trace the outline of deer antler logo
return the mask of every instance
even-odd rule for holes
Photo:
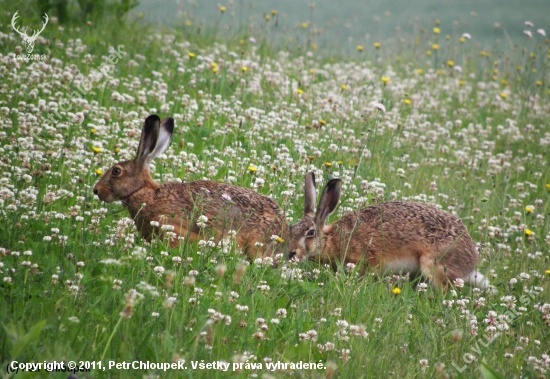
[[[22,32],[18,29],[16,25],[16,21],[18,17],[18,10],[13,16],[11,23],[13,28],[16,32],[20,34],[24,42],[26,50],[29,55],[33,52],[34,45],[38,37],[45,28],[48,23],[49,19],[48,15],[44,13],[44,20],[42,28],[43,29],[37,30],[36,29],[30,37],[27,33],[27,28]]]

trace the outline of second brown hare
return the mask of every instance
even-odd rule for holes
[[[339,220],[329,225],[325,225],[325,220],[335,209],[340,199],[341,187],[341,179],[332,179],[326,184],[316,210],[316,195],[315,176],[313,172],[308,172],[305,179],[305,206],[303,219],[290,227],[290,235],[287,255],[289,259],[298,260],[310,259],[333,265],[337,262],[350,263],[358,263],[364,261],[368,267],[382,272],[419,274],[439,288],[445,288],[459,278],[469,284],[483,289],[488,283],[484,276],[475,270],[478,254],[476,247],[465,226],[459,218],[434,207],[419,203],[397,202],[387,202],[371,205],[345,215]]]
[[[162,154],[168,148],[174,128],[174,121],[171,117],[161,120],[157,115],[151,115],[145,120],[138,149],[135,159],[117,163],[104,174],[94,187],[93,192],[104,202],[120,201],[127,209],[144,238],[149,239],[154,235],[162,235],[169,231],[176,234],[170,243],[173,248],[183,239],[193,241],[198,238],[202,228],[207,228],[204,235],[209,236],[213,235],[217,241],[226,236],[232,230],[236,232],[236,242],[250,258],[273,254],[276,249],[281,249],[276,242],[271,240],[272,235],[281,235],[286,224],[280,209],[275,201],[252,190],[218,182],[203,180],[186,183],[174,182],[159,184],[152,179],[149,169],[152,160]]]

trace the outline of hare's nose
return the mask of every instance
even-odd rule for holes
[[[98,195],[98,191],[96,187],[95,189],[94,187],[93,192],[95,195]]]

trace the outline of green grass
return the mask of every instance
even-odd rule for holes
[[[5,378],[8,362],[93,361],[97,363],[144,361],[170,363],[185,360],[186,371],[96,369],[77,377],[297,377],[317,378],[438,377],[545,377],[548,373],[548,315],[550,219],[549,193],[550,81],[548,40],[536,34],[524,49],[501,53],[478,49],[472,43],[427,32],[348,56],[298,46],[299,42],[278,46],[258,41],[253,45],[245,34],[199,36],[184,28],[163,31],[137,24],[119,25],[105,24],[63,29],[48,24],[43,36],[49,44],[36,44],[35,53],[48,55],[45,63],[15,61],[12,56],[23,43],[9,28],[12,13],[2,13],[0,23],[8,35],[0,47],[0,278],[0,360]],[[343,198],[331,222],[349,210],[378,201],[401,199],[431,203],[460,216],[481,251],[478,269],[488,277],[493,287],[479,292],[467,287],[443,293],[431,287],[422,293],[414,283],[394,275],[361,275],[362,267],[340,267],[336,270],[311,262],[275,268],[248,260],[237,251],[195,242],[170,250],[162,240],[142,241],[121,204],[103,204],[91,194],[97,174],[119,160],[133,157],[143,117],[152,113],[176,118],[176,131],[169,150],[154,163],[153,175],[160,183],[176,178],[188,181],[208,178],[250,188],[275,198],[293,222],[302,217],[304,173],[314,168],[324,184],[333,176],[343,178]],[[113,67],[112,78],[100,80],[52,126],[47,117],[108,54],[108,47],[123,44],[126,55]],[[192,369],[201,361],[262,364],[261,369],[244,366],[240,372]],[[267,363],[321,363],[327,369],[267,371]],[[486,322],[492,312],[509,318],[497,322],[499,335],[489,330]],[[515,304],[507,308],[505,296],[514,296]],[[13,377],[33,377],[37,374],[20,372]],[[387,112],[377,111],[374,104],[383,103]],[[49,377],[64,378],[68,375],[59,371]],[[252,174],[250,164],[260,168]]]

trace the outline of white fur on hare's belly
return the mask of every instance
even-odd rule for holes
[[[405,259],[397,261],[387,262],[381,265],[380,269],[383,271],[388,271],[388,272],[397,274],[400,273],[411,273],[418,272],[420,269],[419,263],[417,259]]]

